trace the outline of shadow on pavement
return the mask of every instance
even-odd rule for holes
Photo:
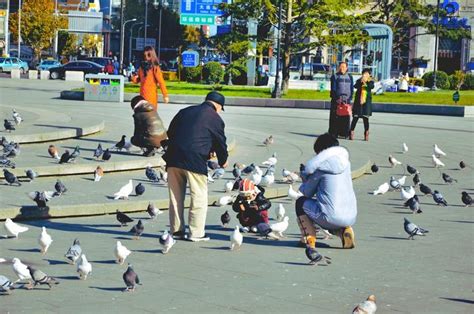
[[[57,265],[70,264],[65,261],[59,260],[48,259],[44,259],[51,265]],[[58,276],[57,278],[59,278]]]
[[[90,288],[106,291],[112,292],[117,291],[122,291],[125,289],[122,287],[101,287],[91,286],[88,288]]]
[[[384,239],[397,240],[407,240],[407,238],[402,237],[398,237],[382,236],[370,236],[372,237]]]
[[[449,300],[449,301],[465,303],[470,304],[474,304],[474,301],[472,300],[463,299],[457,298],[452,298],[440,297],[440,299]]]

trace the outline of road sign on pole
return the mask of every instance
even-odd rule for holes
[[[217,25],[217,17],[223,15],[223,12],[217,7],[222,3],[228,3],[230,0],[181,0],[180,13],[180,24],[185,25]]]
[[[199,65],[199,53],[195,51],[189,50],[182,53],[181,58],[183,67],[195,67]]]
[[[191,14],[181,14],[180,17],[180,24],[183,25],[216,25],[216,16],[212,15]]]

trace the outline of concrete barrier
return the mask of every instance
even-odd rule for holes
[[[11,72],[11,78],[14,79],[20,79],[21,77],[20,78],[20,73],[21,73],[19,69],[12,69]]]
[[[29,70],[28,75],[28,77],[31,81],[31,79],[33,80],[37,80],[38,78],[38,71],[36,70]]]
[[[68,81],[78,81],[83,82],[84,80],[84,72],[78,71],[66,71],[65,74],[65,80]]]
[[[42,70],[44,71],[40,71],[40,79],[43,80],[49,80],[50,76],[50,72],[47,70]]]

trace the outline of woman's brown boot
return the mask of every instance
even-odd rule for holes
[[[369,140],[369,131],[368,130],[364,132],[364,140],[367,141]]]

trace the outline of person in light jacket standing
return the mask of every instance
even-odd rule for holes
[[[337,104],[341,102],[350,103],[352,102],[353,90],[353,77],[347,72],[348,68],[346,61],[339,64],[339,71],[331,76],[331,85],[330,92],[331,102],[330,115],[329,128],[328,132],[336,137],[339,135],[345,138],[349,137],[350,120],[350,116],[344,117],[338,117],[336,114]]]

